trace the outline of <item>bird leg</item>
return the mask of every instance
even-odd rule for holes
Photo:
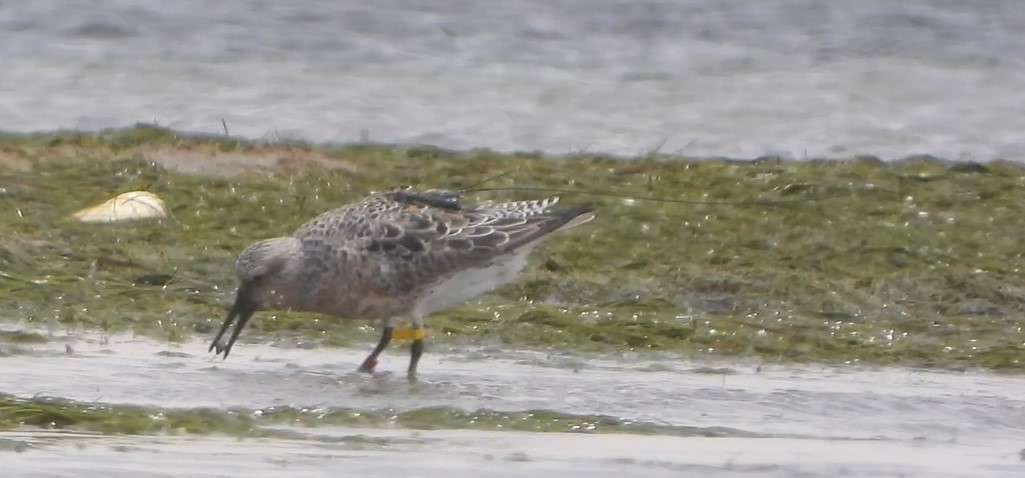
[[[410,348],[410,358],[409,367],[407,373],[407,379],[412,383],[417,382],[417,368],[424,351],[424,341],[425,333],[422,315],[418,313],[414,312],[409,318],[412,327],[399,329],[395,331],[395,338],[402,340],[408,340],[412,341]]]
[[[416,329],[421,335],[413,341],[410,348],[410,359],[409,368],[407,373],[407,377],[411,382],[416,380],[417,369],[418,363],[424,351],[424,340],[422,336],[422,329]]]
[[[382,335],[378,343],[371,353],[365,360],[357,371],[372,374],[378,362],[377,358],[389,344],[392,338],[394,327],[389,324],[384,327]]]

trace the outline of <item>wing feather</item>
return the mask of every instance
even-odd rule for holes
[[[314,244],[332,249],[343,249],[366,260],[385,263],[388,270],[397,276],[395,283],[401,284],[396,292],[407,292],[464,268],[484,266],[500,255],[537,240],[591,209],[587,207],[552,210],[559,197],[481,205],[471,209],[463,209],[454,198],[454,193],[431,191],[420,192],[405,189],[398,192],[378,193],[357,202],[323,213],[299,227],[294,235],[305,244]]]

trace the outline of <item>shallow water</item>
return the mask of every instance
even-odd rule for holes
[[[719,438],[684,438],[608,435],[533,434],[513,432],[428,431],[411,433],[336,429],[317,430],[326,435],[385,436],[395,441],[372,447],[354,447],[343,444],[257,439],[240,441],[217,438],[111,437],[77,436],[49,433],[9,434],[10,438],[23,444],[23,452],[3,452],[5,467],[19,477],[71,477],[75,476],[144,477],[184,476],[207,477],[251,476],[256,477],[298,476],[327,477],[342,473],[392,477],[418,476],[433,477],[479,476],[482,470],[489,476],[531,476],[550,477],[573,476],[695,476],[726,477],[891,476],[914,477],[1020,476],[1024,466],[1015,455],[983,447],[950,443]],[[173,473],[159,468],[174,463]]]
[[[1025,447],[1025,378],[976,372],[948,373],[893,368],[837,367],[691,361],[630,353],[600,356],[495,349],[431,346],[421,366],[421,382],[411,386],[404,379],[405,349],[394,345],[384,357],[376,378],[353,373],[370,345],[339,349],[307,349],[269,344],[241,344],[227,361],[212,360],[201,341],[172,345],[131,337],[82,334],[26,347],[3,359],[4,391],[24,398],[38,394],[91,402],[150,405],[163,408],[240,407],[257,410],[278,407],[403,412],[442,407],[502,414],[543,410],[594,418],[594,429],[567,426],[564,433],[531,433],[493,429],[466,429],[474,414],[438,421],[428,430],[410,430],[395,422],[383,426],[352,428],[331,426],[284,428],[300,432],[299,438],[108,437],[32,431],[4,432],[3,463],[18,476],[72,476],[87,472],[115,476],[168,476],[161,463],[181,463],[188,476],[237,476],[243,470],[263,477],[286,470],[324,477],[332,470],[354,470],[395,477],[417,466],[421,476],[469,476],[485,468],[505,477],[528,472],[534,475],[757,476],[1022,476],[1025,466],[1018,452]],[[665,426],[653,435],[599,434],[603,416]]]
[[[1025,14],[1018,0],[807,1],[623,0],[468,1],[272,2],[257,0],[223,2],[131,0],[38,0],[0,2],[0,51],[7,67],[0,77],[0,130],[30,131],[63,128],[96,129],[149,121],[187,131],[221,133],[223,118],[231,134],[272,139],[281,137],[339,141],[421,142],[456,148],[488,147],[501,150],[599,151],[633,155],[661,147],[663,152],[750,157],[764,154],[845,156],[862,152],[888,158],[920,152],[955,158],[1022,160],[1025,100]]]

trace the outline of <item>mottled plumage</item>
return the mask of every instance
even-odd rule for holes
[[[406,317],[418,331],[425,315],[466,301],[514,279],[523,268],[530,250],[551,232],[585,223],[595,217],[591,206],[582,205],[553,209],[559,198],[480,205],[471,209],[463,208],[454,192],[401,189],[370,195],[364,199],[321,214],[299,227],[292,236],[269,239],[252,244],[241,254],[235,267],[240,284],[235,304],[211,347],[226,357],[249,317],[260,307],[317,312],[341,318],[385,320],[383,338],[360,370],[373,371],[377,356],[390,342],[395,317]],[[409,373],[413,376],[423,347],[422,338],[413,341]],[[226,346],[220,339],[237,316],[239,320]]]

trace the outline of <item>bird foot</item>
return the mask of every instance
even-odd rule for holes
[[[368,357],[362,364],[358,369],[358,372],[372,374],[374,371],[378,362],[376,359],[370,358]]]

